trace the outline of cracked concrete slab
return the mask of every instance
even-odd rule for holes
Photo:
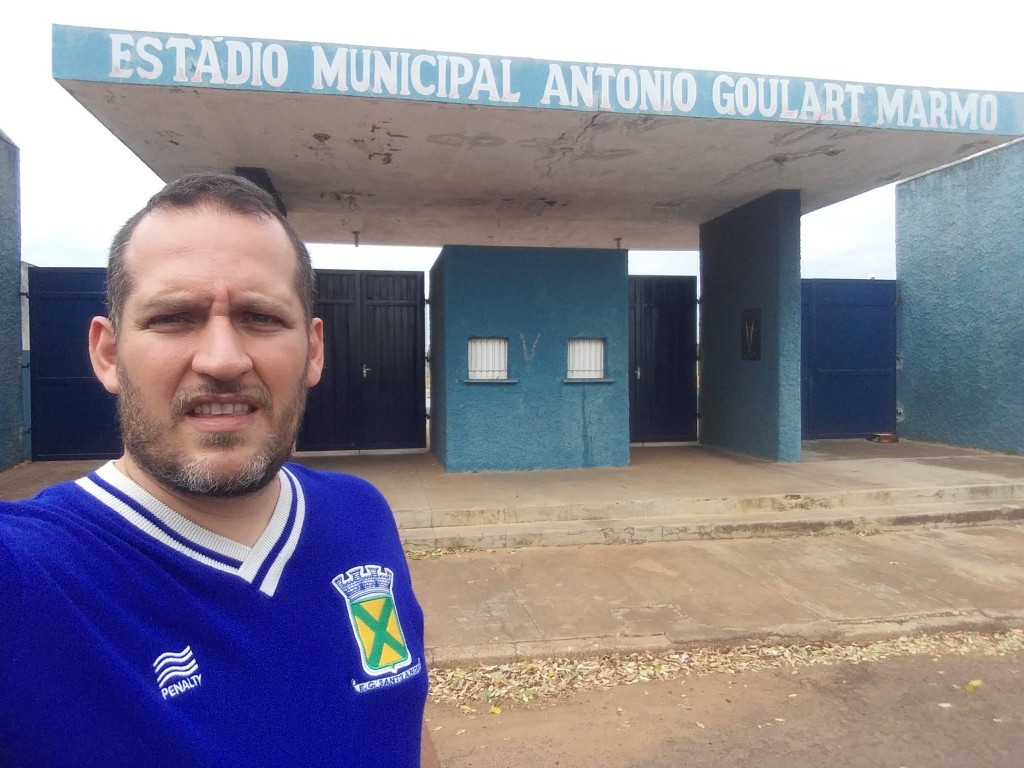
[[[883,534],[613,545],[464,552],[412,562],[413,580],[427,617],[428,643],[435,663],[447,666],[545,656],[657,650],[701,644],[735,644],[768,640],[793,642],[831,640],[862,641],[918,632],[961,629],[993,630],[1024,625],[1024,526],[1009,524],[982,529],[922,529]]]

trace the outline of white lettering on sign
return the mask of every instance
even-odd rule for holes
[[[512,87],[512,60],[500,59],[497,68],[490,58],[482,57],[475,60],[463,56],[427,54],[338,47],[329,53],[322,45],[312,45],[312,89],[318,91],[332,88],[337,91],[382,94],[397,96],[434,96],[453,99],[484,100],[495,103],[518,103],[522,95]]]
[[[833,121],[857,123],[861,121],[862,102],[860,98],[866,91],[861,85],[828,82],[818,85],[811,81],[791,83],[790,79],[742,76],[737,78],[722,73],[714,79],[712,87],[712,101],[715,111],[721,115],[751,116],[755,113],[766,119],[800,120],[808,122]]]
[[[138,39],[135,50],[138,58],[148,65],[148,69],[140,66],[135,68],[136,74],[145,79],[155,79],[162,74],[163,67],[158,54],[161,48],[160,39],[150,36],[145,36]]]
[[[111,33],[111,63],[110,78],[130,79],[136,76],[154,81],[162,76],[167,65],[171,65],[172,81],[183,83],[189,82],[213,85],[267,84],[274,87],[281,87],[286,83],[288,75],[288,57],[284,47],[276,43],[265,45],[258,41],[248,43],[220,38],[200,38],[197,46],[196,41],[187,37],[169,37],[164,40],[153,36],[141,36],[137,40],[129,33]]]
[[[692,73],[638,68],[582,65],[568,64],[568,81],[562,64],[550,63],[540,103],[544,105],[609,109],[688,112],[694,107],[697,97],[697,85]]]
[[[155,82],[162,85],[183,84],[221,88],[281,89],[296,93],[336,92],[377,97],[577,109],[827,124],[869,125],[913,130],[983,132],[1019,130],[1014,95],[824,81],[643,67],[533,61],[459,54],[208,37],[177,36],[102,30],[96,38],[104,68],[99,80]]]
[[[896,125],[900,127],[933,129],[942,128],[953,130],[966,129],[975,130],[982,129],[988,131],[994,130],[998,122],[998,106],[996,98],[993,94],[968,93],[962,100],[960,93],[931,90],[927,91],[927,102],[921,89],[896,88],[891,90],[883,86],[877,86],[878,108],[876,125]]]

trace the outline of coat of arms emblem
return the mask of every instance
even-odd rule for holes
[[[390,569],[375,565],[365,565],[352,568],[332,579],[332,583],[346,601],[349,616],[354,635],[361,652],[361,665],[368,675],[379,676],[389,672],[396,672],[411,663],[411,658],[401,626],[392,591],[394,575]]]

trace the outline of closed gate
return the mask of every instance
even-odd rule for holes
[[[425,447],[424,310],[422,273],[371,273],[318,271],[317,315],[324,319],[327,346],[323,381],[309,392],[309,403],[297,443],[299,450],[418,448]],[[31,437],[33,460],[55,460],[111,458],[121,455],[115,400],[94,377],[88,352],[88,328],[91,317],[105,314],[105,269],[34,268],[29,268]]]
[[[802,281],[802,367],[801,386],[803,438],[807,439],[861,437],[874,433],[894,432],[896,427],[896,398],[895,387],[897,283],[890,280],[870,280],[808,279]]]
[[[112,458],[121,455],[121,444],[117,426],[115,401],[94,376],[88,352],[88,330],[91,317],[105,314],[105,269],[31,267],[28,272],[30,353],[31,440],[33,460],[55,460]]]
[[[317,271],[317,313],[325,322],[325,367],[320,383],[310,391],[306,413],[297,441],[299,451],[422,448],[426,446],[424,293],[422,272],[383,272]]]
[[[630,443],[692,441],[697,439],[697,395],[696,372],[697,322],[697,277],[645,277],[629,278]]]

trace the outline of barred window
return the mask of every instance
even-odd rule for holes
[[[605,340],[600,338],[577,338],[568,340],[568,352],[567,379],[601,379],[605,377],[604,353],[605,347]]]
[[[470,338],[468,345],[468,379],[473,380],[499,380],[508,378],[508,338]]]

